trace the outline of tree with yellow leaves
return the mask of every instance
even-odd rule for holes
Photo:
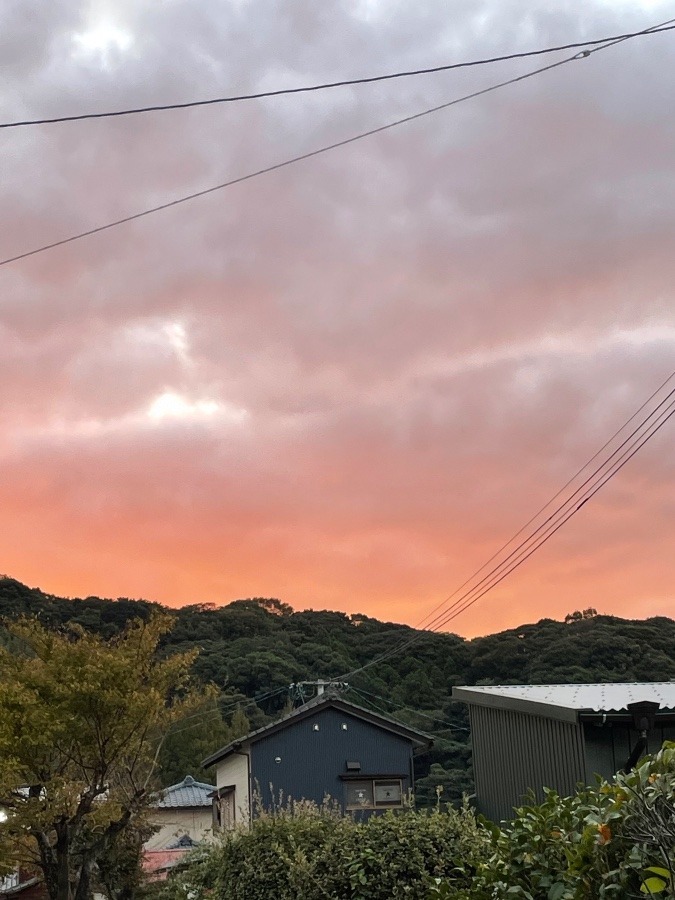
[[[189,673],[197,651],[161,657],[157,652],[161,639],[171,628],[171,617],[158,613],[145,622],[135,621],[111,642],[77,628],[57,632],[47,629],[35,618],[5,624],[19,652],[0,649],[0,806],[5,811],[0,826],[0,870],[21,866],[41,873],[51,900],[89,900],[99,864],[133,827],[142,825],[152,797],[152,780],[162,743],[173,723],[215,697],[212,689],[193,689]]]

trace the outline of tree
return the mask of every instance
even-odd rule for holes
[[[8,859],[41,872],[51,900],[88,900],[99,863],[109,859],[117,843],[127,841],[135,827],[142,827],[145,813],[152,800],[152,779],[163,738],[172,724],[213,697],[211,688],[192,689],[189,673],[197,651],[159,657],[156,652],[161,638],[170,630],[171,618],[154,613],[147,622],[133,622],[110,642],[77,626],[57,631],[47,629],[36,619],[24,619],[5,625],[23,649],[19,654],[0,647],[0,803],[7,817],[0,825],[0,847]]]
[[[598,616],[597,609],[590,607],[581,611],[577,610],[566,615],[564,621],[567,624],[594,618]]]
[[[162,746],[159,758],[158,778],[163,787],[167,787],[180,781],[187,775],[194,776],[196,780],[209,783],[214,776],[214,771],[202,769],[201,762],[219,748],[248,733],[251,729],[249,719],[238,704],[232,714],[230,724],[225,723],[219,702],[212,700],[195,713],[184,720],[177,722],[175,727],[168,735]]]
[[[414,646],[358,673],[356,686],[372,695],[377,706],[421,729],[442,736],[451,725],[469,727],[467,708],[450,700],[453,684],[550,684],[608,681],[675,681],[675,620],[664,617],[633,621],[597,614],[593,607],[575,609],[564,622],[545,619],[494,635],[466,640],[452,634],[424,632],[358,614],[318,611],[293,612],[274,599],[255,598],[218,606],[198,603],[172,611],[176,623],[162,640],[162,653],[172,653],[200,647],[191,672],[198,682],[218,684],[223,692],[219,704],[227,728],[234,727],[226,711],[241,700],[250,724],[245,730],[258,728],[282,713],[289,683],[335,677],[339,673],[353,671],[414,636]],[[35,614],[44,625],[61,629],[73,622],[107,639],[119,634],[132,618],[147,620],[155,612],[169,613],[157,604],[141,600],[96,598],[64,599],[30,588],[13,579],[0,577],[0,618]],[[177,722],[160,755],[162,785],[198,773],[194,765],[229,741],[215,716]],[[445,773],[443,801],[471,784],[469,731],[453,732],[453,742],[462,746],[462,753],[454,752],[448,743],[438,739],[430,757],[418,759],[418,801],[436,803],[435,784],[422,778],[430,762],[439,764]],[[0,646],[17,653],[18,640],[0,627]],[[414,690],[416,672],[425,674],[424,688]],[[425,715],[408,719],[410,705]],[[357,693],[350,697],[358,704],[368,703]],[[204,723],[214,721],[213,731]]]

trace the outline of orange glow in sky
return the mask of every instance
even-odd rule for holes
[[[53,594],[143,597],[170,605],[275,596],[297,608],[336,609],[415,625],[457,588],[539,509],[675,369],[675,135],[662,88],[675,65],[673,32],[638,39],[348,147],[124,226],[0,268],[0,571]],[[96,4],[42,5],[28,25],[17,9],[1,14],[9,76],[0,88],[0,121],[153,104],[310,83],[502,54],[646,28],[665,18],[666,4],[572,4],[508,0],[463,4],[449,16],[444,0],[396,7],[383,3],[157,4],[144,0],[105,11]],[[439,75],[247,103],[4,132],[0,259],[263,167],[535,68],[524,60]],[[667,425],[569,524],[503,583],[446,627],[470,637],[588,607],[623,617],[675,616],[672,524],[675,518],[675,425]]]

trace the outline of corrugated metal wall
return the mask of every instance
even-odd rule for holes
[[[286,727],[254,743],[251,749],[251,773],[254,791],[260,792],[263,806],[268,809],[279,803],[279,797],[311,800],[321,805],[327,795],[340,804],[344,803],[344,784],[339,775],[347,775],[347,760],[359,762],[363,778],[386,774],[403,776],[403,791],[408,792],[411,787],[412,757],[412,745],[409,740],[334,708],[319,708],[313,715],[295,722],[291,721]]]
[[[514,807],[520,805],[528,789],[534,789],[539,799],[543,799],[543,786],[552,788],[564,795],[573,794],[578,782],[585,782],[583,735],[580,726],[542,717],[506,710],[470,705],[470,712],[475,782],[478,809],[495,823],[512,817]]]
[[[596,774],[608,780],[625,765],[640,737],[639,733],[634,729],[621,725],[604,724],[588,722],[583,724],[586,765],[586,775],[589,782],[593,783]],[[648,734],[648,752],[653,753],[657,752],[665,740],[675,740],[675,726],[657,726]]]

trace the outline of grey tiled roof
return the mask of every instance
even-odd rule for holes
[[[159,808],[176,808],[207,807],[212,805],[212,801],[209,795],[216,790],[216,786],[195,781],[193,777],[188,775],[182,781],[163,790],[156,805]]]

